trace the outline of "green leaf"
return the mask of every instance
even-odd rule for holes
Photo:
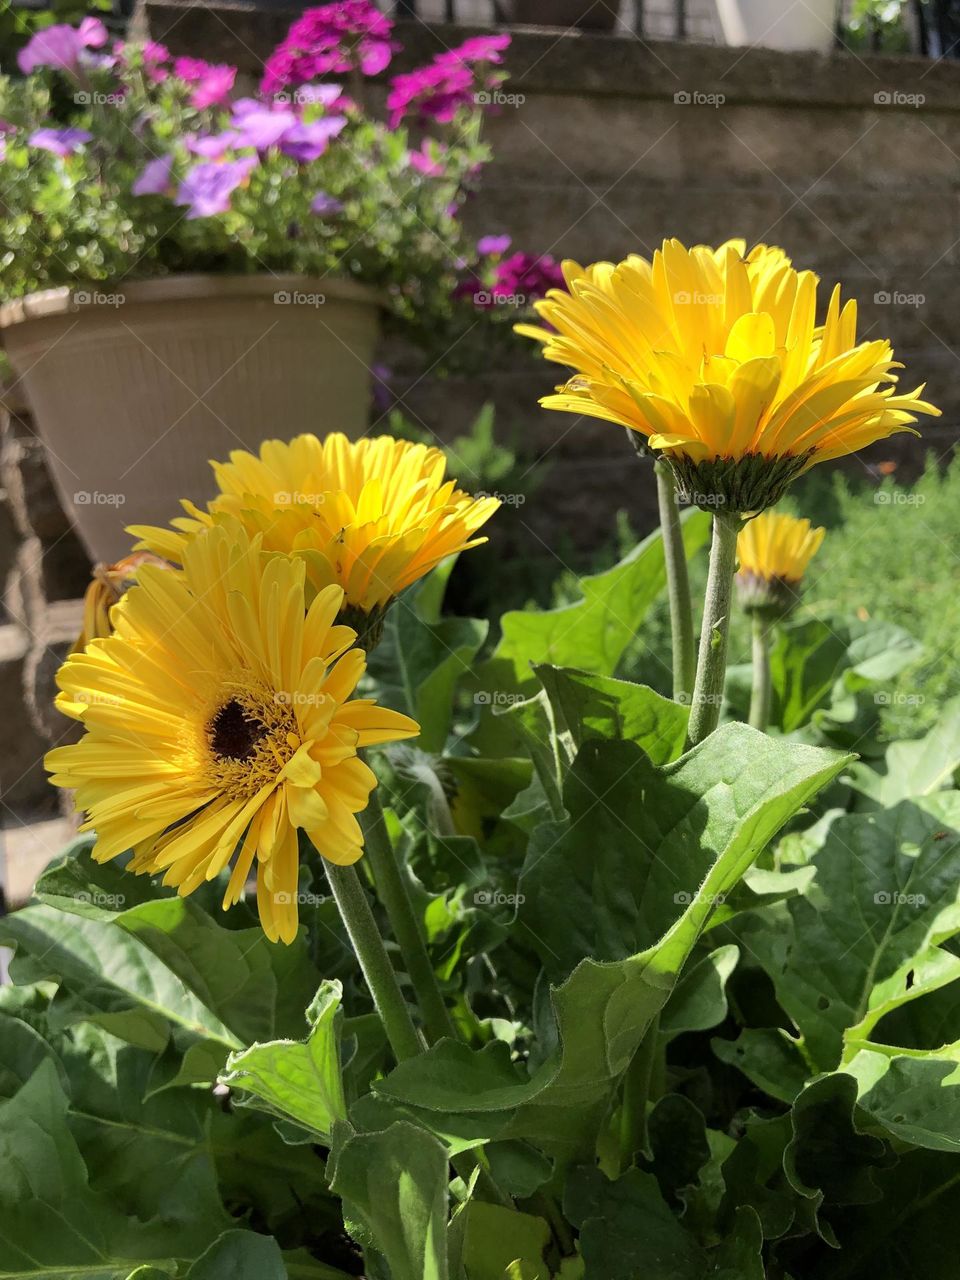
[[[762,1258],[763,1232],[759,1217],[752,1207],[745,1205],[737,1209],[732,1226],[713,1256],[713,1269],[710,1273],[711,1280],[766,1280]]]
[[[457,682],[471,671],[471,666],[487,635],[488,623],[482,620],[440,616],[439,609],[443,586],[453,565],[441,567],[402,594],[388,612],[381,642],[368,656],[368,671],[377,686],[377,695],[380,702],[415,719],[421,727],[417,745],[424,751],[441,752],[450,730],[454,692]]]
[[[650,946],[694,905],[701,928],[785,821],[845,765],[847,758],[818,749],[771,739],[741,724],[726,724],[678,761],[657,769],[634,744],[586,741],[568,775],[562,798],[569,823],[547,825],[535,831],[519,886],[518,924],[552,976],[565,976],[584,954],[603,960],[622,959]]]
[[[829,1071],[841,1060],[844,1033],[876,1010],[887,1011],[898,990],[904,992],[912,985],[912,968],[934,941],[950,937],[960,929],[960,792],[943,792],[881,812],[845,815],[827,826],[821,848],[814,858],[815,877],[803,893],[776,907],[742,917],[730,926],[771,977],[781,1004],[804,1038],[805,1050],[816,1067]]]
[[[803,1196],[830,1204],[845,1205],[866,1204],[881,1198],[875,1178],[876,1170],[890,1164],[889,1150],[882,1141],[859,1131],[854,1118],[857,1090],[857,1083],[850,1075],[838,1073],[821,1077],[809,1084],[795,1100],[791,1113],[793,1136],[784,1153],[784,1168],[791,1185]]]
[[[26,1280],[125,1280],[139,1263],[152,1261],[158,1268],[173,1271],[173,1261],[180,1254],[176,1229],[158,1221],[143,1224],[127,1217],[89,1189],[85,1164],[67,1123],[67,1100],[52,1062],[44,1062],[16,1097],[0,1104],[0,1275]]]
[[[579,1246],[585,1265],[584,1280],[635,1280],[640,1275],[646,1280],[699,1280],[707,1275],[707,1261],[694,1238],[686,1232],[664,1200],[654,1177],[634,1169],[615,1182],[609,1182],[597,1168],[577,1169],[569,1177],[564,1197],[564,1211],[580,1232]]]
[[[651,1020],[662,1007],[718,901],[732,887],[779,827],[845,764],[845,757],[813,748],[773,742],[745,726],[729,724],[675,764],[657,772],[632,744],[587,743],[577,758],[593,769],[595,761],[607,764],[603,787],[621,792],[601,805],[584,800],[590,824],[572,821],[566,835],[568,858],[561,859],[555,874],[567,881],[538,880],[561,924],[543,914],[535,917],[551,941],[538,940],[538,945],[562,948],[569,957],[568,931],[577,930],[579,952],[594,950],[594,932],[586,934],[580,916],[594,914],[606,922],[604,894],[622,916],[631,903],[612,879],[644,884],[629,860],[641,857],[653,888],[648,927],[656,940],[647,949],[608,964],[585,958],[551,995],[560,1049],[525,1079],[497,1044],[479,1053],[445,1040],[413,1062],[403,1063],[374,1087],[376,1092],[412,1110],[423,1125],[442,1131],[452,1115],[471,1117],[477,1142],[489,1138],[524,1138],[564,1155],[591,1150],[613,1088],[631,1060]],[[648,846],[632,843],[628,822],[647,832],[665,867],[653,863]],[[692,900],[683,905],[672,901],[677,877],[692,887]],[[605,835],[623,844],[621,857],[603,844]],[[620,922],[612,913],[603,938],[613,937]],[[646,787],[639,792],[636,778],[625,777],[625,759]],[[606,875],[593,878],[590,863],[602,863]],[[626,916],[629,928],[638,929],[636,913]],[[561,972],[565,962],[558,952],[553,958]],[[591,914],[581,909],[596,894]]]
[[[710,1029],[723,1021],[727,1012],[726,983],[736,967],[739,957],[739,948],[731,944],[719,947],[705,956],[682,976],[667,1002],[661,1015],[660,1030],[662,1036],[669,1039],[685,1032]]]
[[[242,1052],[231,1054],[220,1078],[222,1083],[242,1092],[241,1103],[256,1107],[278,1117],[293,1120],[328,1143],[335,1123],[346,1118],[346,1107],[340,1061],[341,986],[339,982],[323,983],[308,1013],[311,1023],[310,1034],[304,1042],[278,1041],[257,1044]]]
[[[752,1083],[772,1097],[789,1105],[808,1081],[810,1073],[796,1040],[781,1028],[748,1028],[743,1029],[736,1040],[713,1039],[710,1046],[721,1061],[739,1069]]]
[[[445,1236],[447,1219],[448,1177],[447,1151],[438,1141],[416,1125],[399,1121],[380,1133],[338,1133],[334,1151],[331,1187],[344,1201],[344,1216],[350,1230],[383,1254],[390,1269],[391,1280],[447,1280],[448,1272]]]
[[[507,613],[501,618],[502,637],[492,657],[509,662],[514,678],[521,683],[530,681],[530,663],[548,663],[562,667],[572,667],[611,676],[628,643],[634,638],[649,608],[666,587],[662,537],[658,529],[632,549],[624,559],[607,571],[580,579],[584,600],[562,608],[544,612],[528,611]],[[709,540],[710,518],[704,513],[691,509],[682,514],[684,544],[688,559]]]
[[[462,1266],[467,1280],[501,1280],[519,1263],[518,1274],[525,1280],[550,1280],[550,1273],[542,1257],[551,1239],[550,1227],[542,1218],[480,1201],[470,1199],[456,1219],[457,1259]]]
[[[596,739],[616,739],[630,741],[641,747],[654,764],[665,764],[677,758],[684,749],[690,709],[656,693],[646,686],[611,677],[545,665],[535,665],[534,669],[553,710],[554,731],[561,737],[567,759],[571,761],[585,741]]]
[[[855,1079],[859,1094],[859,1103],[864,1112],[892,1136],[913,1146],[957,1153],[960,1149],[960,1044],[952,1044],[939,1050],[906,1052],[880,1046],[863,1049],[844,1067]]]
[[[852,785],[881,807],[890,807],[901,800],[928,795],[948,786],[960,765],[960,697],[944,705],[936,724],[925,737],[918,740],[892,743],[887,749],[883,773],[859,761],[850,769]]]
[[[249,1231],[237,1229],[225,1232],[206,1252],[195,1261],[186,1274],[185,1280],[289,1280],[281,1252],[275,1240]]]
[[[779,627],[770,657],[773,698],[771,722],[787,734],[808,723],[816,710],[829,704],[838,680],[843,679],[845,691],[850,692],[869,683],[891,678],[920,655],[922,648],[905,630],[890,624],[831,616],[827,618],[804,618],[791,621]]]
[[[194,1036],[217,1041],[227,1049],[240,1046],[230,1030],[179,977],[157,961],[139,941],[114,924],[72,916],[44,905],[30,906],[0,920],[0,942],[18,949],[11,966],[11,976],[18,985],[53,978],[61,982],[62,992],[54,1006],[63,1022],[89,1019],[132,1043],[158,1052],[166,1046],[171,1026],[182,1028]]]

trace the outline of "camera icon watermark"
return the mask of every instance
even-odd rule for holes
[[[875,305],[890,305],[917,309],[925,305],[927,296],[921,293],[905,292],[894,290],[881,290],[874,293],[873,300]]]
[[[526,901],[525,895],[518,893],[508,893],[498,890],[476,890],[473,895],[473,902],[475,906],[520,906]]]
[[[474,105],[481,107],[520,107],[526,102],[526,96],[518,93],[508,93],[498,89],[476,91],[473,97]]]
[[[96,290],[80,290],[73,293],[71,300],[73,309],[90,306],[100,306],[117,308],[125,304],[126,298],[123,293],[109,293]]]
[[[917,108],[923,106],[926,101],[926,96],[921,93],[905,93],[898,90],[881,90],[874,93],[873,100],[874,104],[880,106],[905,106]]]
[[[274,305],[295,306],[304,306],[319,307],[325,305],[327,295],[317,292],[312,292],[280,290],[274,293],[273,298]]]
[[[927,901],[925,894],[920,893],[909,894],[896,890],[880,890],[873,895],[873,901],[875,905],[905,906],[925,906]]]
[[[718,108],[724,105],[727,97],[722,93],[708,93],[697,90],[677,90],[673,96],[674,105],[683,105],[706,106]]]
[[[77,506],[111,506],[120,507],[126,503],[126,495],[121,493],[106,493],[98,491],[78,491],[73,494],[73,503]]]
[[[926,501],[926,495],[918,493],[906,492],[899,490],[885,490],[876,491],[873,495],[874,504],[880,506],[922,506]]]

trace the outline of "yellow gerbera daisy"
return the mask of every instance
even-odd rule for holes
[[[184,501],[187,516],[173,520],[173,529],[134,527],[129,531],[143,540],[139,545],[180,564],[187,540],[225,514],[236,517],[250,532],[262,535],[264,549],[299,555],[306,561],[309,584],[316,590],[336,583],[345,590],[346,620],[367,633],[371,614],[376,620],[398,593],[450,555],[486,541],[473,536],[500,504],[494,497],[475,499],[444,479],[446,460],[441,450],[384,436],[353,441],[337,432],[321,440],[307,433],[287,442],[267,440],[257,455],[237,450],[227,463],[212,463],[220,492],[204,511]]]
[[[738,572],[736,580],[741,602],[748,611],[760,611],[773,616],[784,616],[796,603],[800,584],[810,562],[822,544],[825,534],[824,527],[813,528],[809,520],[768,510],[747,523],[737,537]]]
[[[787,514],[768,511],[747,523],[738,536],[737,549],[739,573],[767,579],[781,579],[795,584],[801,581],[811,560],[822,544],[826,531],[823,527],[812,528],[810,520],[797,518]]]
[[[93,857],[104,862],[133,848],[132,871],[159,875],[186,895],[233,863],[223,902],[225,909],[237,901],[256,858],[259,918],[269,938],[290,942],[297,933],[298,831],[302,829],[324,858],[343,866],[362,854],[362,836],[355,814],[364,809],[376,777],[356,753],[363,746],[415,736],[416,723],[367,699],[349,700],[366,665],[351,628],[334,624],[344,596],[339,585],[327,586],[306,609],[304,562],[263,553],[260,537],[216,525],[184,544],[182,574],[142,565],[136,584],[112,610],[113,635],[68,658],[58,674],[60,710],[82,722],[87,731],[78,743],[51,751],[45,761],[56,785],[76,789],[77,806],[88,814],[82,830],[97,830]]]
[[[791,480],[816,462],[843,456],[908,427],[916,413],[939,414],[921,398],[922,386],[907,394],[896,394],[897,364],[888,340],[856,341],[856,302],[841,304],[839,285],[833,290],[823,325],[816,325],[818,276],[809,271],[796,271],[782,249],[732,240],[715,249],[668,240],[650,261],[634,254],[618,264],[563,264],[566,290],[554,289],[535,306],[548,328],[521,324],[516,330],[542,343],[545,357],[576,370],[574,377],[540,402],[547,408],[603,418],[640,433],[654,451],[669,458],[682,488],[711,508],[721,500],[732,513],[759,510],[774,503]]]

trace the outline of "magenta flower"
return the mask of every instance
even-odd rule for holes
[[[332,84],[304,85],[297,91],[296,98],[297,102],[302,105],[319,104],[329,111],[341,111],[352,105],[351,101],[343,92],[342,85]]]
[[[438,55],[437,61],[470,64],[482,62],[496,64],[503,63],[502,52],[511,44],[511,37],[506,33],[496,35],[483,35],[469,38],[456,48]]]
[[[344,206],[341,201],[325,192],[320,192],[313,199],[310,207],[312,212],[320,216],[329,216],[341,212]]]
[[[451,122],[461,106],[473,104],[475,100],[474,77],[467,64],[449,61],[447,55],[442,55],[427,66],[395,77],[391,82],[387,98],[390,128],[396,128],[406,116],[415,116],[421,121],[432,120],[441,123]]]
[[[261,85],[262,92],[269,95],[291,86],[305,84],[328,75],[359,70],[366,75],[376,75],[387,67],[396,47],[390,38],[393,23],[368,0],[340,0],[307,11],[291,25],[286,37],[267,61]]]
[[[140,196],[166,193],[170,185],[170,178],[172,166],[172,156],[162,156],[148,162],[132,186],[131,190],[133,195]]]
[[[223,101],[229,94],[233,87],[237,71],[235,67],[223,64],[211,64],[199,59],[181,56],[174,61],[174,74],[193,88],[189,103],[196,109],[201,110]]]
[[[84,129],[76,128],[57,129],[45,128],[34,131],[28,138],[28,144],[61,157],[65,157],[73,153],[82,145],[92,140],[92,134]]]
[[[195,165],[187,174],[180,185],[176,199],[178,205],[189,207],[188,220],[210,216],[228,211],[230,207],[230,195],[248,180],[250,174],[259,162],[255,155],[224,163],[206,162]]]
[[[280,141],[280,151],[301,163],[309,163],[319,158],[326,150],[331,139],[338,135],[348,123],[345,116],[328,116],[316,121],[299,123],[287,130]]]
[[[87,17],[75,28],[67,24],[54,24],[34,34],[18,55],[17,62],[22,73],[26,75],[41,67],[50,67],[72,74],[80,67],[81,56],[87,48],[100,48],[108,39],[107,29],[98,18]]]
[[[481,257],[505,254],[512,242],[509,235],[489,235],[479,239],[477,243],[477,252]]]
[[[446,153],[446,148],[430,140],[424,140],[419,150],[413,150],[409,152],[407,158],[411,168],[425,177],[442,177],[445,172],[443,158]]]
[[[166,46],[154,41],[148,41],[141,45],[134,45],[118,42],[114,45],[114,55],[127,67],[137,64],[137,58],[147,80],[155,84],[160,83],[168,78],[169,72],[163,64],[170,62],[171,56]]]

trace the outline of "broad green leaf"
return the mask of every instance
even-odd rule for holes
[[[804,618],[791,621],[778,628],[770,659],[773,691],[772,722],[785,733],[793,732],[809,722],[815,711],[830,702],[837,681],[842,678],[848,692],[872,682],[891,678],[920,655],[922,649],[907,632],[890,624],[831,616],[826,618]]]
[[[753,1208],[745,1205],[737,1209],[732,1225],[713,1256],[713,1270],[710,1274],[712,1280],[766,1280],[762,1258],[763,1232],[759,1217]]]
[[[890,1153],[885,1144],[875,1137],[860,1132],[854,1118],[857,1090],[856,1081],[849,1075],[837,1073],[817,1078],[798,1095],[790,1112],[793,1136],[784,1153],[784,1169],[793,1188],[806,1198],[827,1204],[850,1205],[871,1203],[881,1197],[875,1179],[876,1170],[890,1164]]]
[[[448,1190],[448,1157],[443,1145],[420,1127],[401,1121],[380,1132],[356,1134],[348,1132],[336,1134],[331,1187],[343,1200],[345,1220],[350,1228],[356,1222],[362,1238],[375,1242],[376,1249],[386,1258],[392,1280],[448,1280],[446,1241]]]
[[[194,1262],[186,1274],[185,1280],[289,1280],[280,1249],[274,1239],[245,1230],[236,1229],[225,1232],[207,1251]]]
[[[684,1193],[697,1185],[701,1171],[710,1159],[711,1151],[703,1115],[697,1106],[681,1093],[668,1093],[656,1101],[648,1116],[648,1142],[650,1150],[650,1159],[644,1163],[644,1168],[655,1175],[665,1200],[676,1207],[684,1198]]]
[[[172,1026],[181,1028],[197,1037],[215,1040],[227,1049],[240,1046],[238,1038],[178,976],[158,961],[138,939],[112,923],[70,915],[46,905],[30,906],[0,920],[0,942],[15,947],[17,953],[11,965],[11,976],[16,983],[29,983],[51,978],[60,981],[63,997],[55,1005],[63,1021],[91,1020],[134,1044],[157,1051],[165,1048]]]
[[[552,611],[509,612],[501,618],[502,637],[492,657],[509,662],[514,678],[522,683],[530,680],[530,663],[548,663],[611,676],[628,643],[633,639],[651,605],[666,587],[662,538],[658,529],[632,549],[624,559],[607,571],[580,579],[584,600]],[[688,558],[707,544],[711,521],[705,513],[691,509],[682,514],[684,544]]]
[[[544,1261],[544,1252],[551,1239],[550,1227],[542,1218],[472,1199],[464,1207],[456,1222],[456,1255],[467,1280],[502,1280],[507,1275],[511,1275],[510,1268],[519,1266],[520,1270],[514,1272],[525,1280],[550,1280],[550,1273]]]
[[[960,699],[954,699],[943,708],[936,724],[925,737],[915,741],[894,742],[888,747],[882,773],[859,761],[849,770],[853,786],[881,807],[889,807],[902,800],[928,795],[950,785],[955,773],[960,767]]]
[[[821,850],[814,856],[815,877],[806,891],[773,909],[755,912],[732,923],[732,930],[770,975],[780,1003],[803,1036],[805,1051],[815,1067],[829,1071],[841,1060],[844,1033],[911,986],[913,963],[935,943],[960,931],[960,793],[942,792],[915,802],[903,802],[890,810],[839,817],[826,830]]]
[[[67,1100],[52,1062],[44,1062],[15,1098],[0,1103],[0,1275],[18,1280],[125,1280],[139,1264],[151,1262],[162,1271],[174,1272],[174,1260],[180,1255],[177,1227],[159,1221],[138,1222],[114,1208],[107,1197],[98,1196],[89,1189],[86,1167],[67,1123]]]
[[[906,1149],[895,1166],[876,1175],[882,1198],[870,1205],[849,1207],[837,1222],[839,1250],[824,1250],[816,1262],[816,1280],[944,1280],[953,1280],[960,1272],[960,1234],[951,1228],[960,1215],[960,1185],[956,1154]]]
[[[739,724],[726,724],[679,760],[657,769],[633,743],[586,741],[568,774],[562,800],[570,821],[548,825],[535,831],[520,882],[519,926],[552,977],[565,976],[583,955],[617,961],[650,946],[693,905],[702,927],[781,826],[847,762],[844,756],[770,738]]]
[[[670,1039],[684,1032],[706,1030],[722,1022],[727,1013],[726,984],[739,959],[739,950],[735,945],[729,944],[720,947],[708,954],[684,973],[667,1002],[661,1015],[660,1032],[665,1039]]]
[[[585,741],[593,739],[619,739],[632,742],[641,747],[654,764],[663,765],[675,759],[683,752],[690,709],[658,694],[646,686],[611,677],[545,665],[534,665],[534,671],[551,705],[555,731],[561,739],[567,760],[572,760]]]
[[[564,1197],[564,1210],[570,1220],[579,1230],[579,1248],[584,1261],[584,1280],[637,1280],[638,1275],[647,1280],[702,1280],[708,1273],[708,1262],[696,1241],[682,1226],[664,1200],[654,1176],[633,1169],[616,1181],[611,1183],[597,1168],[580,1168],[569,1175]]]
[[[379,702],[414,718],[421,728],[418,744],[425,751],[439,752],[444,748],[450,729],[454,692],[457,682],[471,671],[471,666],[487,635],[488,623],[482,620],[440,616],[437,583],[444,583],[450,567],[444,567],[442,580],[436,577],[437,571],[403,593],[388,612],[381,643],[368,655],[369,675],[376,684]]]
[[[277,1041],[256,1044],[243,1052],[231,1054],[220,1078],[222,1083],[243,1092],[240,1101],[282,1118],[293,1120],[328,1143],[335,1123],[346,1118],[346,1108],[340,1062],[340,1004],[342,989],[338,981],[323,984],[308,1013],[311,1024],[310,1032],[305,1042]]]
[[[810,1070],[805,1062],[797,1041],[781,1028],[744,1028],[736,1040],[713,1039],[710,1046],[721,1061],[737,1068],[754,1084],[772,1097],[789,1105],[805,1085],[810,1075]]]
[[[444,1040],[414,1062],[403,1063],[374,1087],[378,1093],[412,1110],[423,1125],[443,1130],[452,1115],[472,1117],[476,1139],[517,1137],[532,1140],[549,1152],[584,1153],[591,1149],[613,1088],[631,1060],[649,1024],[665,1002],[717,903],[733,886],[778,828],[845,764],[845,757],[813,748],[772,742],[744,726],[729,724],[675,764],[657,772],[632,744],[587,743],[578,756],[592,767],[598,760],[610,767],[604,785],[610,790],[620,786],[615,810],[583,800],[591,823],[570,822],[568,859],[561,859],[555,876],[567,875],[566,885],[544,876],[539,880],[561,922],[538,915],[536,919],[551,941],[533,939],[539,947],[557,946],[569,954],[568,930],[577,930],[579,952],[594,951],[594,932],[586,936],[578,915],[603,914],[606,905],[598,898],[589,914],[581,909],[594,893],[614,899],[617,889],[605,878],[593,879],[589,863],[601,862],[608,876],[639,884],[629,857],[643,857],[651,882],[659,875],[673,883],[658,886],[662,935],[651,904],[648,928],[654,939],[649,948],[608,964],[585,958],[551,995],[559,1049],[526,1078],[496,1044],[480,1053]],[[649,849],[630,843],[629,821],[640,825],[674,866],[651,868]],[[630,854],[608,866],[603,838],[608,835],[624,843]],[[625,767],[644,777],[643,801],[625,782]],[[673,902],[677,874],[692,886],[687,903]],[[627,923],[637,936],[637,913]],[[564,962],[558,951],[555,967],[563,972]],[[616,936],[613,924],[602,936]]]
[[[862,1049],[843,1069],[855,1078],[859,1093],[859,1105],[866,1114],[892,1136],[913,1146],[957,1153],[960,1149],[960,1042],[932,1051],[906,1051],[880,1046]]]

